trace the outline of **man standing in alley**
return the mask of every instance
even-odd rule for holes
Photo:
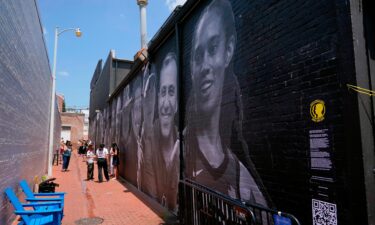
[[[96,153],[97,157],[98,173],[98,179],[100,184],[103,180],[102,170],[104,170],[104,175],[107,181],[109,181],[108,166],[107,160],[108,156],[108,149],[104,147],[106,146],[104,144],[100,144],[99,149],[97,149]]]

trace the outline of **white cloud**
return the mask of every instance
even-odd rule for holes
[[[67,71],[62,71],[58,72],[58,75],[66,77],[70,75]]]
[[[176,6],[181,5],[181,6],[187,1],[185,0],[165,0],[165,2],[171,12],[172,11],[174,10]]]
[[[43,25],[42,30],[43,30],[43,34],[44,36],[48,35],[48,31],[47,30]]]

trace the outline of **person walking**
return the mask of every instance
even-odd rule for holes
[[[99,149],[96,150],[97,159],[98,171],[98,179],[100,183],[103,181],[103,176],[102,174],[104,169],[104,175],[107,181],[109,181],[108,168],[107,158],[108,156],[108,149],[104,147],[106,146],[104,144],[100,144]]]
[[[111,151],[110,152],[112,160],[111,168],[113,170],[112,173],[114,177],[113,179],[118,179],[118,173],[119,157],[119,149],[117,143],[112,143]]]
[[[72,145],[70,141],[66,141],[66,148],[63,153],[63,163],[62,172],[63,172],[67,171],[69,164],[72,151]]]
[[[62,157],[63,159],[63,155],[65,148],[65,143],[63,138],[61,138],[60,146],[59,157],[60,163],[61,165],[63,161]]]
[[[96,156],[94,152],[94,149],[92,144],[91,143],[88,147],[86,155],[87,167],[87,180],[93,180],[94,172],[94,160]]]
[[[79,145],[78,152],[79,156],[83,156],[84,152],[83,147],[84,147],[84,143],[83,140],[78,141],[80,142],[80,147]]]

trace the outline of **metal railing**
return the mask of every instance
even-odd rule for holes
[[[246,202],[242,202],[231,198],[230,197],[188,179],[180,180],[181,188],[183,191],[182,195],[183,199],[180,213],[181,219],[185,225],[281,225],[285,224],[296,225],[300,225],[299,221],[293,215]]]
[[[268,224],[281,225],[300,225],[299,221],[296,217],[291,214],[268,208],[265,207],[260,205],[256,205],[248,202],[243,202],[243,204],[247,206],[249,210],[251,210],[255,216],[256,225],[270,225]]]

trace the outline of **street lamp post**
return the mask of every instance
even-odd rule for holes
[[[54,45],[53,65],[52,76],[52,92],[51,97],[50,122],[49,143],[48,165],[48,176],[52,176],[52,160],[54,148],[53,150],[54,139],[53,141],[54,128],[55,116],[54,117],[55,111],[55,92],[56,72],[56,62],[57,56],[58,36],[61,34],[67,31],[75,31],[75,35],[79,38],[82,34],[82,33],[79,28],[72,28],[62,29],[60,32],[58,27],[55,28]]]

